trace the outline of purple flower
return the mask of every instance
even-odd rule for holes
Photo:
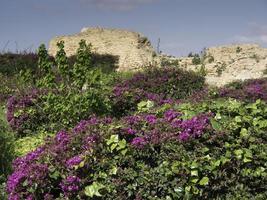
[[[131,135],[135,135],[136,133],[136,131],[135,130],[131,128],[126,128],[128,129],[125,129],[128,134]]]
[[[263,95],[262,86],[259,84],[253,84],[255,85],[250,85],[246,87],[246,90],[249,94],[254,95],[260,96]]]
[[[170,104],[174,103],[174,100],[172,99],[162,99],[159,103],[161,104],[159,105],[166,104]]]
[[[77,126],[74,127],[72,131],[77,134],[86,131],[89,125],[95,125],[100,122],[99,121],[96,117],[92,116],[94,117],[91,117],[91,118],[87,120],[83,120],[79,122]],[[110,120],[109,118],[106,118],[107,122],[108,124]]]
[[[80,164],[83,160],[83,158],[82,158],[78,155],[79,156],[75,156],[69,159],[69,161],[68,159],[66,163],[68,168],[72,168],[72,167]]]
[[[84,143],[82,147],[82,149],[87,150],[91,149],[94,143],[96,143],[99,137],[100,136],[94,135],[89,135],[91,136],[87,136],[84,141]]]
[[[181,130],[179,137],[180,140],[185,141],[189,139],[191,137],[195,137],[193,138],[199,137],[202,135],[209,123],[209,119],[208,119],[207,115],[198,115],[200,116],[196,116],[191,119],[185,120],[181,122],[178,126]]]
[[[171,109],[169,110],[167,110],[164,114],[164,118],[165,120],[170,122],[177,117],[181,115],[180,113],[175,111],[176,110]]]
[[[69,136],[67,132],[63,130],[59,131],[56,135],[56,141],[62,143],[68,143],[69,140]]]
[[[22,183],[25,180],[26,176],[26,175],[25,171],[21,170],[20,171],[16,171],[8,177],[7,186],[7,190],[10,194],[11,193],[16,190],[17,186]]]
[[[33,200],[34,199],[32,195],[30,195],[25,199],[28,200]]]
[[[18,158],[14,160],[12,164],[14,169],[24,169],[26,167],[35,160],[39,158],[40,155],[44,152],[44,148],[42,147],[40,147],[35,150],[22,157],[18,157]]]
[[[53,200],[54,199],[53,195],[52,195],[48,193],[47,192],[44,196],[44,200]]]
[[[180,119],[175,119],[171,122],[171,126],[174,128],[179,128],[181,126],[182,120]]]
[[[135,138],[131,141],[131,143],[132,145],[137,148],[143,148],[147,143],[147,141],[142,137],[137,137]]]
[[[9,194],[8,199],[9,200],[21,200],[21,199],[18,194],[11,194],[13,193]]]
[[[145,119],[149,124],[155,124],[157,120],[157,117],[155,115],[149,114],[151,115],[147,115],[146,114]]]
[[[189,133],[186,131],[184,131],[180,133],[179,136],[178,136],[181,141],[187,141],[190,137]]]
[[[132,125],[139,123],[141,120],[140,116],[128,116],[124,118],[124,122],[125,120],[127,124]]]
[[[76,176],[69,176],[61,182],[60,185],[61,188],[64,193],[65,196],[69,196],[78,191],[79,190],[81,179]]]

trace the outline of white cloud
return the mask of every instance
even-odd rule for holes
[[[259,43],[265,45],[267,45],[267,25],[261,25],[254,23],[250,23],[249,26],[248,31],[245,33],[240,35],[236,35],[234,38],[234,39],[236,42],[253,43]]]
[[[115,10],[126,11],[131,10],[139,6],[144,4],[156,2],[158,0],[83,0],[84,3],[88,3],[93,5],[101,9]]]

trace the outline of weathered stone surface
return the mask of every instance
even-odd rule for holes
[[[239,44],[237,45],[229,45],[223,46],[213,47],[206,49],[203,63],[207,71],[206,79],[207,83],[212,85],[221,86],[235,80],[242,80],[266,77],[263,71],[267,69],[267,48],[263,48],[256,44]],[[202,66],[200,65],[192,65],[192,57],[184,57],[182,58],[174,58],[179,60],[180,66],[186,69],[197,70]],[[218,68],[222,68],[221,74],[218,73]],[[211,57],[213,61],[208,61]]]
[[[55,56],[57,49],[56,43],[62,39],[65,43],[65,49],[67,56],[71,56],[75,54],[77,49],[79,45],[80,40],[83,39],[92,44],[92,51],[98,54],[102,55],[113,55],[119,57],[118,66],[118,71],[129,70],[134,70],[146,65],[153,64],[156,54],[149,40],[145,37],[138,33],[130,31],[118,29],[94,28],[83,28],[81,32],[77,34],[68,36],[62,36],[56,37],[50,41],[49,48],[49,54]]]
[[[92,51],[101,56],[102,55],[110,55],[118,58],[117,70],[119,71],[136,70],[148,65],[170,65],[179,66],[188,70],[198,70],[203,64],[207,72],[206,80],[208,84],[219,86],[221,86],[235,80],[242,80],[256,78],[260,78],[266,76],[263,71],[267,71],[267,49],[255,44],[243,44],[212,47],[205,50],[201,65],[194,65],[192,63],[192,57],[184,57],[178,58],[171,56],[161,55],[157,55],[151,44],[147,38],[138,33],[130,31],[118,29],[94,28],[83,28],[80,33],[73,35],[56,37],[50,41],[49,53],[54,56],[57,51],[56,43],[61,40],[65,41],[65,49],[68,56],[74,55],[78,47],[78,43],[83,39],[92,44]],[[218,72],[220,68],[222,69],[220,74]]]

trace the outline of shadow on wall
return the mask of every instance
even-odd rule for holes
[[[118,67],[119,60],[119,56],[115,56],[110,54],[102,54],[92,53],[92,64],[94,68],[99,68],[101,69],[103,73],[108,73],[116,71],[116,70],[119,66]],[[75,62],[76,58],[75,54],[74,56],[69,57],[69,60],[72,67]]]

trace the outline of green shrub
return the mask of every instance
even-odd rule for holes
[[[238,46],[236,49],[236,53],[240,53],[242,50],[242,48]]]
[[[1,74],[11,76],[17,74],[22,70],[30,69],[34,71],[38,70],[37,69],[37,64],[38,58],[36,54],[34,53],[19,53],[21,54],[13,53],[0,53],[0,72]]]
[[[1,118],[0,120],[0,153],[1,151],[0,158],[0,176],[3,175],[8,175],[11,169],[11,162],[14,157],[14,149],[13,144],[14,140],[13,135],[8,129],[6,126],[6,124]]]
[[[24,156],[28,153],[35,150],[35,149],[44,144],[47,137],[55,135],[53,134],[55,133],[50,133],[46,131],[39,131],[38,133],[26,136],[25,137],[16,139],[13,143],[14,143],[14,155],[17,157]]]
[[[221,76],[223,72],[226,68],[227,67],[226,63],[222,62],[224,63],[215,65],[217,76]]]
[[[56,56],[55,61],[51,60],[44,45],[40,45],[38,52],[39,79],[37,79],[37,88],[32,88],[14,95],[8,101],[8,114],[7,118],[10,125],[18,135],[23,136],[38,132],[37,129],[43,129],[51,131],[70,126],[85,118],[93,114],[103,115],[111,113],[111,103],[109,99],[110,94],[114,77],[114,74],[105,74],[99,69],[94,68],[91,62],[91,58],[90,45],[85,44],[85,41],[81,41],[77,56],[72,68],[70,66],[64,50],[64,43],[59,41],[58,45],[59,49]],[[25,74],[25,79],[28,79]]]
[[[199,55],[197,54],[195,54],[192,60],[192,64],[194,65],[198,65],[201,64],[201,59]]]

